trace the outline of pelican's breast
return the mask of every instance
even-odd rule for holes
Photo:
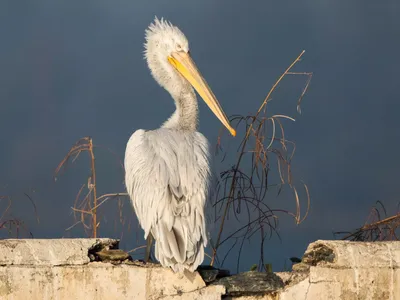
[[[200,132],[188,132],[164,128],[155,130],[149,131],[139,130],[134,133],[128,141],[125,157],[125,182],[140,223],[145,231],[145,238],[148,235],[151,225],[158,220],[165,210],[168,203],[165,203],[168,192],[172,190],[177,196],[182,196],[190,202],[194,195],[199,194],[195,203],[190,204],[203,209],[207,197],[210,172],[209,167],[209,147],[207,139]]]

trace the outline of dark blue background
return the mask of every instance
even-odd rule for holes
[[[167,18],[183,30],[190,42],[192,55],[228,115],[254,113],[277,78],[302,50],[306,50],[303,60],[294,70],[314,72],[314,78],[302,105],[302,115],[296,114],[296,98],[303,82],[300,78],[285,79],[270,105],[271,112],[296,116],[296,123],[285,122],[287,138],[296,141],[297,149],[293,164],[294,175],[308,184],[313,199],[309,218],[298,227],[291,218],[283,216],[280,223],[282,243],[275,237],[266,243],[265,251],[275,270],[282,269],[288,257],[302,254],[308,243],[316,239],[331,239],[333,231],[354,228],[363,224],[371,206],[378,200],[383,201],[389,211],[394,211],[399,200],[398,167],[400,95],[399,91],[400,11],[398,1],[190,1],[70,1],[59,2],[49,1],[3,1],[0,5],[0,172],[1,194],[13,196],[13,215],[24,220],[35,237],[50,238],[65,236],[83,236],[82,230],[65,231],[74,221],[71,211],[76,194],[89,175],[86,153],[55,182],[53,176],[55,168],[77,138],[89,135],[93,137],[96,144],[111,148],[122,160],[127,139],[135,129],[158,127],[173,111],[174,107],[169,95],[154,82],[143,59],[144,30],[156,15]],[[122,247],[130,249],[143,244],[142,231],[137,229],[136,219],[128,202],[123,203],[125,226],[119,225],[119,211],[115,201],[111,200],[101,208],[101,236],[122,237]],[[123,174],[116,157],[99,147],[96,151],[99,194],[124,191]],[[220,123],[201,102],[200,129],[215,146]],[[240,269],[245,270],[258,260],[257,238],[245,250]],[[271,194],[271,206],[295,209],[290,191],[277,198]],[[31,205],[24,192],[29,193],[35,201],[40,219],[38,225]],[[225,266],[234,269],[237,263],[232,255]]]

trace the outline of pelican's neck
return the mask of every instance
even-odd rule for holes
[[[193,132],[197,130],[198,118],[198,105],[197,101],[196,96],[192,87],[188,85],[182,88],[179,92],[175,94],[171,94],[175,102],[176,106],[176,110],[168,120],[164,123],[162,127],[165,128],[181,130]]]

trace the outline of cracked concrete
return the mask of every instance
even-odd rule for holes
[[[343,241],[317,241],[309,245],[305,253],[302,262],[310,265],[310,269],[306,277],[303,281],[288,285],[280,294],[280,300],[340,299],[346,300],[349,299],[377,299],[400,300],[400,242],[381,242],[367,243]]]
[[[118,248],[118,241],[110,239],[30,239],[28,240],[0,240],[0,299],[10,300],[21,299],[43,300],[60,299],[117,299],[121,300],[126,299],[191,299],[220,299],[225,292],[225,288],[221,286],[207,287],[198,273],[175,273],[158,265],[148,265],[144,267],[134,263],[122,263],[116,264],[101,262],[91,262],[89,256],[98,251]]]
[[[198,273],[174,273],[170,270],[153,264],[144,265],[136,262],[118,262],[114,263],[90,261],[89,256],[100,249],[116,249],[119,241],[108,239],[74,239],[40,240],[28,239],[30,240],[0,240],[0,299],[10,300],[27,299],[53,300],[66,299],[70,300],[79,299],[125,299],[206,300],[229,299],[252,300],[305,300],[322,299],[327,300],[340,299],[344,300],[359,299],[400,300],[400,242],[387,242],[365,243],[338,241],[317,241],[309,245],[303,257],[300,267],[295,267],[297,271],[276,273],[283,281],[285,287],[274,290],[255,289],[230,296],[222,285],[206,285]]]
[[[89,263],[88,251],[95,245],[100,243],[105,244],[119,243],[114,240],[106,238],[102,239],[14,239],[0,240],[0,265],[49,265],[53,266],[58,265],[79,265]]]
[[[221,299],[221,295],[225,294],[225,289],[221,286],[212,286],[206,287],[199,274],[194,273],[191,279],[182,274],[175,274],[170,270],[159,267],[149,268],[143,268],[127,264],[114,265],[110,263],[93,262],[82,265],[60,266],[43,266],[33,265],[18,266],[12,265],[0,268],[0,299],[30,299],[34,300],[53,299],[149,299]]]

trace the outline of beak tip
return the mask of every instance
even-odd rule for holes
[[[234,138],[236,136],[236,132],[235,129],[231,128],[230,131],[231,134]]]

